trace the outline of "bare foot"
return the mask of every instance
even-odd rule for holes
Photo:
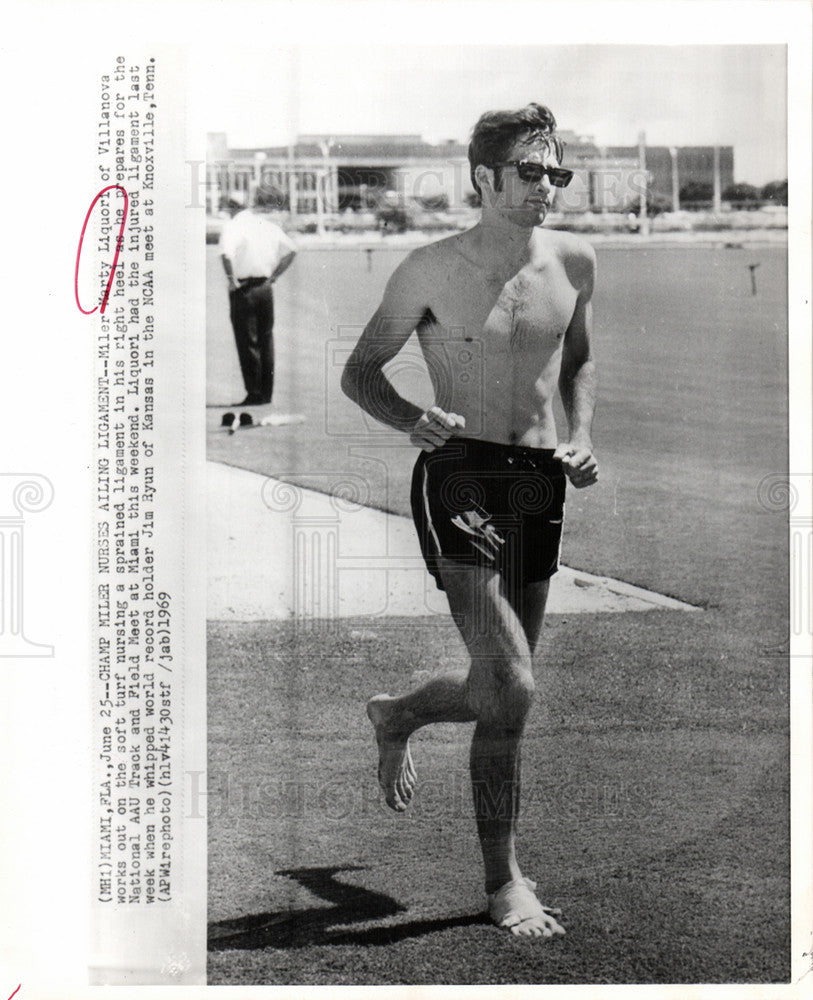
[[[409,748],[408,738],[394,730],[390,725],[391,713],[391,704],[395,699],[388,695],[383,694],[373,697],[367,704],[367,714],[374,727],[379,751],[378,781],[384,793],[387,804],[395,811],[404,811],[412,797],[417,780]]]
[[[523,878],[507,883],[494,893],[488,895],[489,913],[493,922],[502,928],[510,929],[514,935],[519,936],[551,938],[555,935],[563,935],[565,931],[555,918],[561,915],[561,911],[543,906],[534,893],[536,883]]]

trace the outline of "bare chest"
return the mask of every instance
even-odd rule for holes
[[[541,267],[526,266],[507,281],[482,274],[450,274],[450,280],[442,284],[430,309],[432,322],[428,323],[425,333],[427,339],[436,343],[440,340],[476,342],[485,354],[493,357],[506,353],[526,357],[529,361],[546,359],[560,345],[575,308],[577,293],[561,268],[552,264]]]

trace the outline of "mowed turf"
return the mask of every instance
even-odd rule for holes
[[[309,630],[292,622],[210,624],[210,982],[219,983],[523,983],[784,981],[789,975],[787,751],[787,515],[769,486],[786,468],[785,264],[782,250],[600,250],[595,343],[601,386],[594,438],[603,476],[594,490],[569,493],[563,557],[571,565],[656,589],[705,606],[704,613],[551,616],[540,663],[539,694],[526,735],[520,853],[525,872],[540,881],[544,901],[564,908],[568,936],[546,945],[514,939],[483,924],[479,857],[467,786],[468,727],[439,726],[416,737],[419,795],[407,816],[393,816],[377,801],[373,740],[362,706],[375,690],[401,691],[434,672],[465,662],[454,628],[432,619],[319,623]],[[211,407],[209,457],[326,489],[350,472],[366,480],[370,503],[405,511],[412,452],[363,421],[338,391],[338,368],[401,254],[363,251],[303,252],[277,288],[278,383],[273,410],[305,413],[304,425],[219,435],[220,407]],[[242,392],[213,247],[208,322],[210,404],[234,402]],[[426,391],[411,362],[395,375],[416,392]],[[758,296],[751,296],[747,263],[758,263]]]

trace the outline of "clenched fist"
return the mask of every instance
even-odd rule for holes
[[[410,434],[411,443],[425,451],[430,452],[443,445],[452,436],[459,433],[465,429],[465,417],[452,413],[447,413],[437,406],[433,406],[418,419]]]
[[[592,452],[592,446],[572,443],[562,443],[556,449],[553,457],[561,460],[564,472],[574,487],[583,488],[595,484],[598,480],[598,464]]]

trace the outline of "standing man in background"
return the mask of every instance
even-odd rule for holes
[[[274,320],[273,283],[290,265],[296,253],[295,245],[279,226],[248,208],[245,193],[237,191],[230,193],[228,204],[230,219],[225,223],[220,237],[221,257],[228,281],[231,319],[243,379],[247,395],[241,405],[270,404],[273,395],[274,370],[273,324]]]

